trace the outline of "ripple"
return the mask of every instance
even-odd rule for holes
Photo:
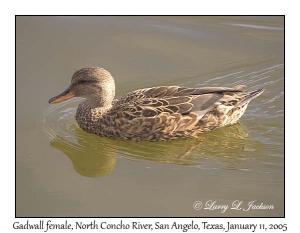
[[[255,29],[270,30],[278,30],[283,31],[284,29],[285,28],[279,27],[275,27],[267,26],[257,25],[245,24],[241,24],[227,23],[223,23],[225,24],[233,26],[243,27]]]
[[[259,143],[252,139],[248,139],[249,134],[245,125],[239,123],[232,126],[219,129],[205,134],[199,135],[198,139],[187,139],[159,142],[139,142],[139,143],[111,138],[103,137],[87,133],[80,129],[76,122],[75,117],[77,106],[81,99],[71,99],[71,100],[51,106],[44,111],[43,130],[49,139],[51,146],[63,152],[72,162],[75,170],[81,175],[89,177],[102,177],[111,173],[116,165],[117,159],[124,159],[138,161],[144,160],[161,163],[209,169],[241,169],[251,165],[244,164],[256,151]]]
[[[251,170],[255,171],[259,170],[258,164],[264,164],[258,161],[263,161],[268,160],[268,156],[256,157],[264,147],[268,147],[271,134],[274,138],[274,130],[270,131],[271,127],[274,127],[273,119],[275,120],[284,113],[278,107],[282,101],[284,94],[277,82],[283,80],[283,77],[273,77],[272,72],[276,70],[283,71],[283,64],[278,64],[257,69],[255,71],[243,70],[222,75],[208,79],[207,84],[224,79],[222,82],[227,84],[230,79],[232,86],[240,84],[251,85],[251,89],[256,89],[273,85],[280,88],[276,95],[270,96],[268,89],[274,89],[274,86],[267,88],[266,92],[261,96],[261,100],[256,100],[261,104],[250,105],[242,121],[249,125],[256,125],[249,130],[246,125],[239,123],[232,126],[222,128],[205,134],[199,135],[198,139],[185,139],[162,142],[141,142],[139,143],[111,138],[103,137],[87,133],[80,129],[76,122],[75,117],[77,106],[83,100],[80,98],[74,98],[58,104],[51,105],[44,111],[43,124],[43,130],[50,141],[50,145],[61,151],[65,154],[72,160],[75,170],[80,174],[85,176],[96,177],[106,176],[111,173],[118,158],[137,161],[149,161],[176,165],[187,166],[209,169],[234,169],[239,170],[257,166]],[[256,124],[256,119],[269,119],[269,128]],[[282,133],[278,133],[277,141],[280,142]],[[276,127],[277,131],[282,132],[281,128]],[[261,132],[266,132],[263,137]],[[273,151],[277,149],[267,148]]]

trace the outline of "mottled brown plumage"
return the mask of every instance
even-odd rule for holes
[[[236,123],[244,113],[250,101],[263,93],[264,89],[248,92],[242,92],[245,86],[241,85],[230,88],[226,87],[213,87],[191,88],[176,86],[164,86],[142,89],[131,92],[119,99],[114,99],[115,91],[115,85],[114,80],[110,73],[103,68],[95,67],[88,67],[76,71],[73,76],[70,87],[61,94],[50,99],[48,103],[56,103],[75,96],[87,98],[78,107],[76,115],[76,119],[80,127],[87,132],[110,137],[114,137],[139,141],[158,141],[179,138],[193,137],[200,133],[210,131],[217,128]]]

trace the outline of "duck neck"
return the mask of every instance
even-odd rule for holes
[[[88,99],[84,101],[91,109],[103,109],[103,110],[111,108],[113,100],[113,98],[108,98],[106,97],[102,98],[98,96],[94,96],[94,97]]]
[[[112,108],[112,104],[111,102],[107,102],[99,104],[99,102],[88,100],[86,100],[79,104],[79,105],[77,109],[76,116],[76,120],[79,126],[85,131],[92,133],[94,133],[102,127],[101,124],[103,118],[106,113]]]
[[[113,88],[113,90],[108,91],[102,90],[94,95],[90,95],[85,98],[87,99],[80,104],[79,104],[76,115],[76,119],[80,127],[85,131],[94,133],[98,131],[101,126],[101,120],[104,116],[112,107],[115,93]]]

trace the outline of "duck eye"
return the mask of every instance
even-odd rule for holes
[[[79,80],[78,82],[81,84],[87,83],[87,80]]]
[[[85,79],[77,81],[81,84],[92,83],[96,81],[92,80],[83,80]]]

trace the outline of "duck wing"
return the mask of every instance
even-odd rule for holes
[[[183,115],[187,115],[193,112],[200,118],[218,104],[231,101],[236,99],[235,93],[240,93],[245,86],[241,85],[232,88],[224,87],[214,87],[192,88],[173,86],[165,86],[142,89],[131,92],[124,96],[118,101],[118,105],[123,109],[118,110],[130,118],[143,117],[152,117],[157,116],[163,112],[171,114],[177,113]]]
[[[222,87],[196,88],[185,88],[173,87],[163,87],[144,89],[129,93],[118,101],[114,106],[109,115],[113,117],[116,124],[115,127],[122,132],[122,137],[129,139],[134,137],[140,140],[162,140],[171,138],[191,136],[199,126],[199,122],[208,112],[215,111],[215,114],[225,114],[230,109],[241,106],[238,103],[244,103],[249,101],[249,93],[242,92],[243,87],[226,88]],[[215,121],[210,123],[217,124]]]
[[[136,101],[140,99],[151,98],[160,98],[176,96],[181,96],[200,95],[212,93],[231,92],[240,92],[247,86],[243,85],[239,85],[231,88],[227,87],[210,87],[192,88],[176,86],[163,86],[141,89],[128,93],[120,99],[120,103],[127,103],[131,101]]]
[[[108,117],[107,122],[114,122],[113,126],[110,130],[114,135],[117,128],[121,137],[127,139],[144,140],[149,140],[153,141],[158,140],[163,140],[171,138],[184,137],[192,136],[200,119],[209,111],[214,108],[223,95],[218,93],[211,93],[211,94],[180,96],[175,96],[160,98],[144,98],[121,104],[116,104],[106,117]]]

